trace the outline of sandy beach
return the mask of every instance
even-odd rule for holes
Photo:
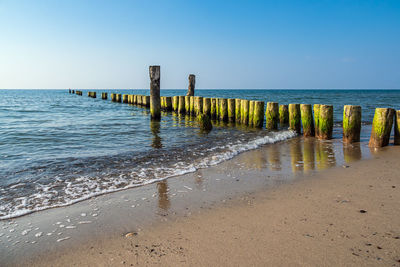
[[[24,257],[20,254],[20,260],[13,259],[9,264],[37,266],[120,266],[152,265],[175,266],[328,266],[400,266],[400,195],[398,191],[400,187],[400,172],[397,167],[400,154],[400,148],[391,146],[373,153],[373,158],[354,162],[322,171],[266,189],[244,192],[214,205],[206,205],[196,212],[172,216],[170,220],[166,219],[138,230],[134,228],[119,228],[119,234],[114,232],[105,238],[94,238],[68,246],[60,247],[41,254]],[[167,219],[171,215],[163,214]],[[246,153],[258,153],[254,151]]]

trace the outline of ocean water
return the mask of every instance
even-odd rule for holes
[[[233,157],[241,152],[294,137],[294,133],[283,128],[276,132],[272,132],[216,123],[213,130],[208,134],[201,134],[193,118],[188,116],[180,116],[173,113],[163,113],[161,122],[151,122],[148,110],[141,107],[86,97],[88,90],[83,90],[83,96],[69,94],[67,90],[0,90],[0,219],[10,218],[47,208],[68,205],[93,196],[142,185],[217,164]],[[343,105],[348,104],[361,105],[363,110],[363,128],[369,128],[372,120],[375,107],[388,107],[399,109],[400,90],[197,90],[196,95],[208,97],[238,98],[287,103],[334,104],[335,131],[333,136],[339,139]],[[128,94],[148,94],[148,90],[105,90],[96,90],[99,98],[100,92],[116,92]],[[161,90],[162,96],[184,95],[186,90]],[[367,138],[368,131],[363,131],[363,135]]]

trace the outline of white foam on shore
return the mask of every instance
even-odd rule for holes
[[[146,168],[142,168],[135,173],[139,179],[132,181],[122,175],[115,177],[107,181],[104,181],[84,176],[76,179],[74,183],[68,181],[64,181],[65,188],[64,190],[65,196],[62,203],[58,203],[50,204],[53,195],[59,194],[51,190],[50,185],[42,190],[26,198],[45,198],[44,202],[32,208],[27,208],[20,205],[8,214],[0,217],[0,220],[14,218],[34,212],[56,207],[67,206],[97,196],[104,194],[141,186],[164,180],[168,178],[194,172],[199,169],[205,168],[216,165],[227,160],[231,159],[240,153],[258,148],[263,145],[270,144],[296,137],[296,133],[287,129],[286,131],[275,132],[265,136],[257,138],[246,143],[240,142],[236,144],[228,144],[223,146],[223,152],[202,158],[190,164],[183,162],[176,162],[172,167],[156,169],[156,173],[154,167]],[[204,155],[211,154],[220,147],[214,147],[207,150]],[[152,179],[148,179],[150,173],[155,177]],[[79,224],[90,222],[84,222],[79,222]]]

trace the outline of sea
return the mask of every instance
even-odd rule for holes
[[[163,112],[161,121],[151,121],[148,109],[128,104],[117,103],[99,98],[102,92],[128,94],[137,94],[148,95],[150,90],[119,90],[115,89],[83,90],[83,96],[72,94],[65,90],[0,90],[0,219],[7,219],[46,209],[68,205],[99,195],[144,185],[218,164],[230,159],[243,152],[296,137],[295,133],[282,126],[278,131],[254,129],[238,125],[213,122],[213,130],[207,134],[200,131],[194,117],[167,112]],[[375,107],[386,107],[400,109],[400,90],[229,90],[196,90],[196,95],[206,97],[239,98],[284,104],[295,103],[318,104],[330,104],[334,106],[334,139],[341,139],[341,125],[344,105],[360,105],[362,109],[362,140],[368,139]],[[187,90],[161,90],[161,96],[185,95]],[[97,91],[97,99],[87,97],[87,91]]]

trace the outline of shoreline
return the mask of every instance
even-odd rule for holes
[[[158,183],[144,187],[131,189],[94,198],[68,207],[50,210],[25,216],[17,220],[12,220],[18,227],[9,226],[6,230],[15,229],[20,231],[29,224],[39,226],[43,236],[36,238],[32,237],[34,231],[26,236],[30,242],[37,241],[33,246],[15,247],[10,251],[1,251],[0,255],[7,255],[6,261],[9,265],[25,263],[41,265],[45,264],[62,265],[61,261],[51,261],[51,256],[65,254],[75,258],[76,246],[84,250],[91,244],[102,245],[102,249],[106,250],[131,240],[123,236],[127,233],[137,233],[133,238],[141,238],[166,226],[171,227],[184,221],[199,217],[206,217],[220,209],[242,207],[242,197],[252,202],[262,201],[263,195],[272,193],[294,185],[306,183],[319,177],[338,170],[348,171],[352,169],[353,163],[347,164],[351,168],[343,169],[340,164],[340,158],[336,152],[336,167],[321,171],[306,171],[305,162],[302,172],[296,172],[297,164],[289,158],[284,158],[286,153],[299,160],[296,150],[301,146],[300,153],[304,156],[305,141],[301,138],[296,138],[289,141],[243,153],[238,156],[215,167],[202,170],[181,177],[167,179],[165,183]],[[277,174],[274,170],[274,160],[271,154],[265,160],[265,154],[271,151],[273,147],[280,147],[277,151],[281,152],[281,170]],[[59,239],[71,237],[57,243],[51,238],[60,233]],[[388,151],[394,150],[399,151],[395,146],[384,150],[383,156]],[[376,160],[355,161],[355,165]],[[68,224],[78,227],[75,229],[67,229]],[[66,226],[59,230],[58,222]],[[90,220],[88,224],[78,224]],[[54,233],[47,237],[46,233]],[[95,265],[100,262],[90,262]],[[334,151],[342,144],[337,145]],[[24,240],[19,240],[22,245]],[[264,158],[265,162],[259,161]],[[267,168],[263,167],[266,163]]]

